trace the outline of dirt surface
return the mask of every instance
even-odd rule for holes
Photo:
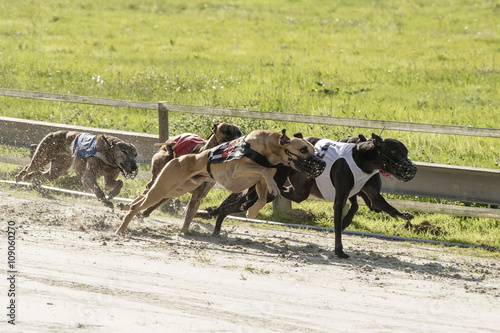
[[[0,193],[0,210],[3,228],[0,238],[3,257],[1,268],[2,276],[0,285],[4,315],[0,327],[1,332],[335,332],[496,332],[500,329],[500,260],[469,255],[464,252],[437,246],[398,242],[344,235],[345,251],[351,255],[350,260],[340,260],[333,253],[333,235],[328,233],[231,223],[225,224],[222,237],[214,238],[210,236],[213,225],[198,221],[192,225],[193,232],[186,236],[178,234],[182,221],[156,216],[143,221],[134,219],[126,236],[118,237],[113,234],[124,213],[113,212],[97,203],[96,199],[76,200],[68,197],[22,198],[12,189],[2,189]],[[16,290],[16,326],[6,324],[7,288],[6,230],[7,221],[14,221],[16,229],[16,267],[18,271]]]

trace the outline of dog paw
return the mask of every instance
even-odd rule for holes
[[[41,190],[42,188],[42,184],[40,180],[36,177],[35,178],[34,177],[30,186],[33,189],[37,191]],[[24,181],[24,176],[23,179]]]
[[[252,219],[256,217],[257,217],[259,210],[253,209],[251,208],[247,210],[246,215],[247,218]]]
[[[194,217],[194,218],[198,218],[205,219],[207,220],[212,218],[213,216],[209,213],[211,212],[196,212],[195,216]]]
[[[102,200],[102,202],[104,205],[105,206],[109,208],[114,209],[114,206],[112,202],[108,200]]]
[[[401,217],[405,220],[409,221],[413,219],[415,217],[412,214],[408,213],[405,212],[404,214],[403,212]]]
[[[268,186],[268,193],[273,196],[276,197],[280,195],[281,193],[279,188],[277,187],[279,186]]]
[[[124,236],[125,234],[125,230],[121,230],[121,228],[120,228],[116,230],[115,233],[116,236]]]
[[[348,255],[342,250],[340,250],[342,249],[338,250],[336,248],[335,253],[336,254],[338,258],[343,259],[348,259],[351,257]]]
[[[130,205],[122,203],[118,203],[120,204],[117,204],[117,208],[121,210],[130,210]]]

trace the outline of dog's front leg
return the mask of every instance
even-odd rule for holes
[[[356,195],[355,195],[350,198],[349,199],[351,205],[346,215],[343,217],[342,222],[342,231],[349,227],[352,222],[353,218],[358,210],[359,208]]]
[[[105,189],[107,190],[111,190],[108,195],[108,199],[110,200],[119,194],[123,186],[123,181],[119,180],[116,179],[117,175],[106,175],[105,178]]]
[[[90,174],[91,173],[85,172],[82,178],[82,182],[92,190],[96,196],[98,200],[102,202],[105,206],[110,208],[113,209],[113,204],[111,201],[107,200],[104,193],[97,183],[97,180],[94,175]]]
[[[334,210],[334,221],[335,243],[335,253],[339,258],[343,259],[347,259],[350,257],[343,251],[342,236],[342,212],[347,200],[346,196],[343,196],[338,193],[337,192],[333,208]]]
[[[371,202],[374,209],[379,210],[385,212],[391,216],[395,218],[401,218],[404,220],[409,221],[413,219],[414,217],[411,213],[405,212],[401,212],[397,209],[388,203],[385,199],[380,193],[378,193],[371,196],[369,196]]]
[[[384,197],[380,194],[381,184],[380,175],[374,175],[365,185],[362,190],[362,191],[368,198],[371,204],[371,209],[375,211],[381,211],[385,212],[391,216],[395,218],[401,218],[408,221],[413,219],[413,215],[409,213],[405,212],[401,212],[387,202]]]
[[[255,187],[258,198],[256,202],[247,210],[246,217],[249,218],[254,218],[258,215],[259,211],[267,204],[268,185],[265,180],[260,180],[256,185]]]

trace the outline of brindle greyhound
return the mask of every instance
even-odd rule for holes
[[[48,134],[38,145],[30,163],[15,177],[16,182],[20,180],[27,180],[35,176],[42,176],[49,180],[55,180],[64,174],[73,166],[76,174],[86,186],[94,192],[99,201],[109,208],[113,208],[112,198],[119,194],[123,185],[123,181],[115,179],[120,175],[120,171],[125,178],[134,178],[139,171],[136,163],[137,151],[135,146],[115,137],[102,134],[96,136],[91,134],[71,131],[56,131]],[[100,177],[104,177],[105,189],[110,191],[107,197],[97,182]],[[50,163],[49,169],[43,173],[43,168]]]
[[[401,212],[389,204],[380,194],[381,181],[378,169],[395,176],[398,180],[405,181],[411,180],[417,171],[416,167],[407,157],[408,152],[403,143],[394,139],[384,139],[372,133],[372,137],[369,141],[363,137],[341,140],[351,144],[352,149],[350,155],[358,171],[355,177],[350,165],[343,156],[335,161],[327,160],[327,167],[321,176],[317,178],[312,178],[300,172],[290,170],[288,180],[292,186],[288,190],[281,193],[283,197],[296,202],[301,202],[311,195],[334,202],[335,252],[340,259],[349,257],[343,250],[341,235],[342,231],[350,225],[358,207],[356,197],[357,193],[364,199],[370,209],[377,211],[383,211],[394,217],[399,217],[405,220],[410,220],[414,217],[409,213]],[[208,209],[206,213],[198,214],[197,217],[208,218],[217,216],[217,220],[213,235],[218,235],[223,219],[229,214],[244,211],[250,205],[254,195],[250,189],[241,193],[233,193],[217,208]],[[309,137],[305,139],[314,145],[317,152],[321,153],[321,143],[327,146],[326,152],[335,141]],[[351,202],[351,206],[346,216],[342,219],[342,211],[348,198]],[[356,184],[355,179],[359,178],[359,171],[367,176],[362,184]],[[321,189],[317,184],[325,178],[331,185],[320,185]],[[328,193],[329,188],[333,188],[334,194]],[[360,189],[352,193],[354,186]]]

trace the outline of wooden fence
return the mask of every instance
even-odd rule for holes
[[[35,92],[0,88],[0,96],[4,96],[46,100],[50,101],[157,110],[159,122],[159,135],[84,128],[89,132],[107,132],[132,142],[138,146],[142,161],[148,163],[154,151],[153,143],[158,141],[163,142],[168,138],[168,113],[173,112],[259,119],[339,126],[374,128],[442,134],[500,138],[500,129],[411,123],[307,115],[258,111],[173,104],[166,102],[138,102],[70,95]],[[382,191],[388,193],[402,194],[496,205],[500,205],[500,170],[418,163],[419,171],[412,182],[402,183],[392,179],[383,179]],[[21,146],[39,142],[43,136],[39,136],[58,128],[71,128],[75,126],[37,122],[0,117],[0,143]],[[469,216],[500,218],[500,210],[496,209],[430,204],[408,201],[393,203],[400,209]],[[79,126],[77,130],[84,130]]]

